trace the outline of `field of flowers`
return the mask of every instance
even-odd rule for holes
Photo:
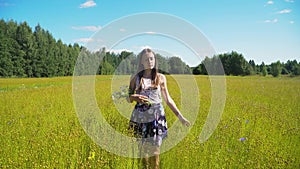
[[[200,110],[194,125],[190,127],[188,135],[178,144],[168,151],[161,154],[161,168],[280,168],[300,168],[300,77],[282,77],[278,78],[253,76],[243,77],[226,77],[226,103],[222,118],[217,128],[209,139],[205,143],[200,143],[199,136],[206,119],[211,104],[211,88],[208,76],[195,76],[199,90]],[[122,157],[109,152],[98,146],[85,132],[81,126],[74,108],[72,93],[72,77],[61,77],[57,78],[23,79],[14,78],[10,79],[0,79],[0,168],[111,168],[116,169],[138,168],[138,159]],[[129,121],[121,115],[115,107],[114,101],[110,99],[113,93],[111,89],[112,76],[97,76],[95,82],[96,100],[105,118],[117,131],[125,132]],[[177,84],[172,76],[167,76],[169,91],[175,102],[180,103],[181,99]],[[165,108],[169,127],[177,120],[169,108]]]

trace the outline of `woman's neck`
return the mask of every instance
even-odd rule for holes
[[[146,69],[145,71],[144,69],[143,77],[147,78],[151,78],[151,73],[152,73],[151,69]]]

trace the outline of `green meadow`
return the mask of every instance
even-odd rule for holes
[[[211,88],[208,76],[195,76],[199,91],[200,106],[199,113],[195,122],[190,128],[188,135],[178,144],[168,151],[161,154],[161,168],[171,169],[192,168],[296,168],[300,168],[300,77],[281,77],[277,78],[256,76],[236,77],[226,76],[226,102],[221,120],[211,137],[205,143],[200,143],[199,136],[209,111],[211,100]],[[138,168],[138,159],[122,157],[109,152],[97,145],[85,132],[80,124],[75,111],[72,94],[72,77],[59,77],[55,78],[28,78],[20,79],[16,78],[0,79],[0,168],[108,168],[117,169]],[[107,121],[119,131],[125,131],[129,120],[120,115],[116,108],[111,96],[111,88],[112,76],[96,76],[95,85],[96,100]],[[180,103],[180,93],[178,93],[178,85],[172,76],[167,76],[169,92],[176,103]],[[177,120],[170,109],[166,107],[166,112],[169,128]]]

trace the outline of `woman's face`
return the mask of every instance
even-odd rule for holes
[[[155,58],[153,53],[151,52],[147,53],[146,52],[143,56],[142,54],[141,63],[144,67],[144,69],[153,69],[155,66]]]

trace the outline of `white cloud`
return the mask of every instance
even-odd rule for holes
[[[72,26],[72,29],[77,30],[93,31],[96,32],[94,31],[99,31],[101,28],[101,26]]]
[[[123,28],[122,29],[121,27],[120,32],[125,32],[127,30]]]
[[[270,20],[266,20],[263,22],[268,23],[277,23],[278,21],[278,19],[274,18],[276,19]]]
[[[286,2],[293,3],[295,1],[293,0],[285,0]]]
[[[147,45],[145,46],[141,46],[139,47],[140,49],[141,52],[142,50],[147,48],[152,49],[152,47]]]
[[[292,10],[290,9],[285,9],[280,11],[277,13],[282,14],[291,13]]]
[[[267,5],[271,5],[275,3],[271,0],[269,0],[267,3]]]
[[[149,31],[144,33],[152,35],[158,34],[156,32]]]
[[[78,8],[87,8],[96,6],[96,3],[92,0],[89,0],[87,1],[84,3],[79,5],[81,6]]]
[[[91,38],[78,38],[80,39],[75,39],[74,42],[81,43],[93,42],[92,41],[94,40]]]
[[[294,21],[291,21],[288,23],[293,24],[294,24]]]
[[[15,4],[4,2],[0,2],[0,6],[2,7],[15,6]]]
[[[130,50],[125,48],[123,49],[115,49],[107,50],[111,53],[119,54],[123,51],[130,52],[133,52]]]
[[[135,45],[129,48],[130,49],[135,53],[140,53],[143,49],[148,48],[153,50],[153,47],[147,45],[143,46]]]

